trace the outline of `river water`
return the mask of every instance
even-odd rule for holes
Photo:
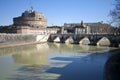
[[[95,46],[91,46],[83,45],[85,46],[80,45],[70,44],[49,43],[44,43],[42,44],[38,44],[21,46],[6,48],[0,48],[0,80],[104,80],[104,66],[111,53],[107,51],[110,51],[114,49],[115,48],[103,47]]]

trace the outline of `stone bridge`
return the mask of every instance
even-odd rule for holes
[[[120,33],[119,35],[117,34],[118,35],[112,34],[51,34],[48,40],[49,42],[53,42],[68,43],[83,44],[88,45],[92,45],[107,46],[120,46]]]

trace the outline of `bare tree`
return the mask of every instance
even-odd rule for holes
[[[120,27],[120,0],[115,0],[115,7],[111,12],[110,10],[110,14],[112,18],[111,23],[116,25],[116,26]]]

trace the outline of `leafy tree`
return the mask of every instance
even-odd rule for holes
[[[112,18],[112,19],[111,23],[116,25],[116,26],[120,27],[120,0],[115,0],[115,7],[111,12],[110,10],[110,14]]]

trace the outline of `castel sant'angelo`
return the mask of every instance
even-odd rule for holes
[[[47,28],[47,20],[44,16],[43,13],[37,12],[32,9],[24,12],[23,12],[21,16],[13,18],[13,23],[14,21],[13,26],[15,26],[17,31],[15,31],[19,34],[46,34],[57,33],[57,31],[58,29],[53,28],[55,29],[52,28]]]
[[[13,18],[14,24],[16,26],[30,26],[36,28],[34,27],[39,28],[43,28],[47,26],[47,20],[42,13],[31,10],[27,10],[29,11],[26,11],[23,13],[22,14],[20,17],[17,17]]]

